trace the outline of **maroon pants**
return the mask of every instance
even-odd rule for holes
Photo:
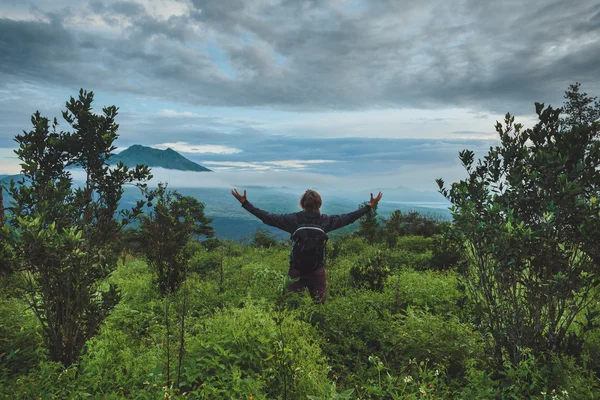
[[[325,268],[322,267],[308,273],[302,273],[297,269],[292,267],[289,269],[289,273],[290,278],[300,278],[299,280],[290,284],[289,290],[295,292],[302,292],[304,288],[308,288],[310,295],[317,301],[325,304],[326,298],[326,279]]]

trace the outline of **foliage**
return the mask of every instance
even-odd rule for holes
[[[598,391],[593,369],[597,330],[587,331],[582,359],[566,359],[552,363],[546,360],[528,361],[514,369],[518,379],[508,378],[489,366],[489,355],[483,352],[480,337],[468,322],[469,313],[457,288],[457,273],[399,268],[387,280],[382,292],[355,288],[347,283],[350,269],[356,261],[357,253],[341,253],[334,265],[328,265],[328,301],[325,305],[316,304],[307,295],[284,297],[288,249],[248,247],[231,242],[210,253],[194,242],[189,250],[195,253],[192,260],[211,256],[223,257],[223,285],[218,269],[208,269],[202,275],[190,274],[186,282],[188,297],[182,289],[168,296],[172,311],[169,322],[173,327],[183,310],[189,310],[184,331],[186,344],[180,382],[166,383],[168,372],[164,357],[167,346],[175,353],[178,342],[174,336],[167,344],[164,310],[167,297],[159,296],[146,262],[130,257],[109,276],[105,283],[118,285],[122,293],[120,302],[105,319],[97,335],[87,341],[77,363],[67,368],[44,360],[38,321],[29,310],[22,317],[26,304],[15,298],[0,304],[0,353],[20,348],[7,363],[0,355],[0,397],[19,398],[139,398],[143,399],[176,398],[245,398],[262,399],[278,397],[332,399],[350,398],[373,399],[383,398],[414,399],[434,396],[438,398],[526,398],[535,394],[567,391],[571,398],[593,398]],[[350,238],[351,247],[361,245],[362,252],[374,253],[377,249],[364,243],[360,238]],[[549,370],[562,377],[557,381],[550,383]],[[178,361],[175,356],[169,367],[174,371]],[[537,387],[527,388],[534,381],[528,377],[536,377]]]
[[[262,228],[258,228],[254,234],[252,235],[252,239],[250,243],[251,246],[256,247],[268,248],[279,245],[279,241],[268,231]]]
[[[505,353],[513,366],[521,362],[521,349],[530,348],[535,356],[548,352],[580,352],[581,341],[571,329],[577,315],[598,299],[600,248],[597,241],[600,234],[600,176],[598,172],[600,157],[599,124],[586,119],[591,99],[570,90],[565,108],[569,113],[565,121],[576,121],[577,125],[561,122],[561,110],[535,103],[539,121],[533,128],[525,129],[507,113],[504,125],[498,123],[496,127],[501,143],[490,149],[489,153],[474,166],[474,152],[466,150],[460,153],[460,158],[469,175],[467,179],[453,184],[448,191],[442,180],[438,180],[440,190],[453,204],[455,226],[465,238],[472,267],[464,269],[465,284],[469,294],[477,306],[477,317],[481,328],[492,335],[494,353],[498,364],[502,367]]]
[[[410,251],[396,250],[388,253],[388,260],[390,268],[394,270],[399,270],[406,267],[421,270],[429,269],[431,265],[432,255],[432,251],[428,250],[423,253],[417,253]]]
[[[93,93],[80,90],[78,99],[71,98],[62,114],[67,123],[73,128],[73,132],[57,131],[58,122],[55,118],[52,124],[37,111],[31,118],[34,129],[15,137],[19,147],[15,152],[21,161],[23,179],[17,185],[11,180],[9,191],[13,199],[10,220],[13,230],[3,234],[12,245],[18,268],[28,283],[25,291],[29,304],[40,321],[51,359],[67,365],[74,362],[82,346],[96,331],[108,312],[119,301],[116,287],[102,288],[99,283],[116,267],[118,252],[115,239],[122,228],[140,213],[143,202],[139,202],[133,210],[123,210],[120,221],[114,218],[125,184],[142,181],[150,177],[149,168],[141,166],[131,169],[121,165],[110,169],[108,163],[114,149],[118,126],[115,122],[117,108],[113,106],[103,108],[103,114],[99,115],[92,112]],[[86,178],[81,187],[74,187],[69,166],[77,166],[83,168]]]
[[[155,275],[160,294],[165,295],[175,292],[181,285],[185,276],[185,271],[189,260],[192,255],[184,251],[192,237],[204,236],[212,238],[213,230],[209,224],[211,220],[204,215],[204,205],[193,197],[183,196],[175,191],[167,191],[167,185],[159,184],[155,190],[149,191],[146,194],[149,203],[155,201],[153,209],[149,212],[141,216],[139,239],[141,244],[142,254]]]
[[[397,238],[396,244],[394,249],[396,250],[417,253],[422,254],[433,248],[434,239],[431,237],[418,236],[414,235],[410,235],[408,236],[402,236]]]
[[[420,309],[441,315],[452,314],[457,316],[459,303],[462,297],[462,293],[458,289],[458,280],[455,273],[440,273],[432,271],[417,271],[410,269],[403,269],[396,274],[390,276],[386,284],[387,289],[386,293],[391,310],[396,314],[401,312],[407,308]]]
[[[414,211],[403,213],[399,210],[392,212],[388,218],[383,220],[383,236],[385,241],[389,248],[394,248],[399,237],[411,235],[417,236],[428,237],[441,233],[445,224],[434,218],[431,218]]]
[[[217,250],[213,251],[199,251],[195,252],[189,262],[189,271],[202,275],[206,275],[207,273],[217,271],[221,263],[222,259],[222,254]]]
[[[479,355],[481,347],[478,341],[478,335],[472,331],[469,325],[461,322],[454,316],[448,318],[443,316],[431,314],[425,311],[409,308],[398,324],[394,332],[392,352],[398,359],[415,358],[419,360],[428,360],[435,364],[446,365],[449,374],[453,376],[458,375],[464,371],[468,359]]]
[[[37,347],[42,347],[43,343],[37,331],[36,317],[32,312],[26,309],[26,304],[13,297],[0,298],[0,375],[10,379],[30,369],[36,365],[40,357]]]
[[[339,243],[339,245],[337,244],[334,246],[339,246],[338,255],[342,254],[346,257],[350,255],[359,255],[366,251],[369,247],[368,243],[363,239],[359,237],[354,236],[350,236],[340,240],[334,241],[335,243]]]
[[[463,240],[459,232],[449,226],[442,234],[434,236],[434,239],[431,247],[432,249],[432,257],[430,265],[432,269],[443,271],[463,266],[465,260]]]
[[[332,297],[323,305],[313,306],[307,313],[306,318],[318,329],[319,335],[326,343],[323,350],[332,368],[333,376],[344,387],[352,387],[361,383],[366,372],[368,356],[380,354],[391,347],[391,340],[393,333],[392,316],[383,304],[384,294],[375,292],[369,292],[353,289],[347,292],[345,296]]]
[[[258,398],[274,398],[283,393],[283,380],[275,378],[281,371],[280,357],[284,355],[288,358],[289,365],[285,366],[292,380],[287,398],[303,398],[315,387],[310,375],[319,374],[326,379],[326,371],[319,346],[312,339],[311,329],[309,325],[298,320],[292,315],[284,315],[280,325],[284,336],[289,339],[285,343],[281,341],[281,333],[271,311],[255,304],[250,304],[241,309],[227,309],[217,313],[199,325],[194,326],[189,339],[188,352],[194,356],[189,358],[184,369],[184,385],[198,398],[209,398],[246,395],[252,394]],[[241,384],[237,388],[231,378],[237,376]]]
[[[381,235],[381,227],[378,220],[377,206],[369,209],[368,213],[364,216],[359,219],[359,227],[355,234],[357,236],[365,240],[369,244],[373,244],[377,243],[380,239]],[[359,205],[359,207],[365,207],[368,203],[366,202]]]
[[[585,93],[580,93],[581,83],[577,82],[574,84],[569,85],[568,89],[565,93],[564,97],[566,101],[562,110],[563,118],[561,118],[562,125],[568,127],[581,126],[585,126],[591,123],[596,122],[600,119],[600,100],[596,97],[592,97]]]
[[[4,190],[4,186],[1,182],[0,185],[0,228],[4,227],[5,219],[4,200],[3,192]]]
[[[387,278],[390,274],[390,269],[388,265],[388,261],[385,253],[380,250],[376,250],[374,253],[361,257],[350,270],[351,281],[356,287],[379,291],[383,290],[384,285]]]

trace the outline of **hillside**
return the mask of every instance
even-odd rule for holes
[[[126,165],[131,167],[139,164],[143,164],[152,167],[159,167],[176,170],[202,172],[210,172],[211,170],[187,159],[177,152],[169,148],[162,150],[157,149],[140,145],[134,145],[120,153],[113,155],[110,160],[110,164],[116,164],[122,162]]]

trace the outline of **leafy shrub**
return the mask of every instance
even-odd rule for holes
[[[92,111],[94,94],[81,89],[77,99],[71,97],[61,115],[72,131],[57,131],[58,123],[56,117],[52,122],[37,112],[30,118],[34,129],[15,136],[15,140],[19,146],[15,152],[20,160],[21,177],[18,182],[11,180],[9,192],[13,200],[9,219],[13,235],[7,235],[3,230],[0,265],[6,262],[5,239],[10,238],[17,269],[30,280],[27,299],[39,320],[51,360],[68,365],[75,362],[85,342],[96,333],[102,321],[118,301],[118,291],[113,286],[106,289],[101,283],[117,265],[120,248],[118,241],[120,230],[142,212],[143,200],[130,210],[118,208],[126,184],[144,187],[143,182],[151,178],[149,167],[140,165],[130,169],[122,163],[111,167],[110,163],[118,128],[116,122],[117,106],[104,107],[100,114]],[[80,185],[75,186],[69,166],[81,167],[86,178]]]
[[[211,238],[209,238],[201,242],[204,247],[205,247],[207,251],[213,251],[220,247],[222,244],[223,240],[221,240],[215,237]]]
[[[370,355],[385,353],[389,349],[394,328],[392,322],[391,314],[384,306],[384,295],[380,293],[351,289],[343,296],[331,296],[324,305],[315,305],[303,304],[302,308],[306,311],[306,317],[318,330],[317,336],[322,338],[324,342],[323,351],[333,369],[333,377],[339,379],[340,384],[346,388],[358,386],[363,382],[364,373],[368,367],[368,359]]]
[[[416,253],[408,251],[400,251],[396,250],[388,253],[388,257],[389,265],[393,270],[397,271],[403,268],[411,268],[417,270],[422,270],[429,269],[432,257],[432,252],[429,250],[423,253]]]
[[[39,334],[39,324],[31,310],[27,310],[26,304],[14,298],[0,298],[0,376],[10,379],[35,367],[39,360],[39,356],[37,348],[44,345]]]
[[[416,253],[424,253],[430,250],[434,247],[434,239],[431,237],[416,236],[412,235],[408,236],[399,237],[395,247],[396,250],[401,250]]]
[[[508,398],[512,399],[533,398],[548,400],[587,399],[599,399],[600,388],[597,378],[589,371],[577,365],[572,357],[558,357],[548,354],[537,359],[530,349],[521,349],[521,362],[513,366],[508,360],[502,370],[490,372],[484,369],[474,360],[469,361],[466,373],[466,384],[458,391],[462,399],[480,398]]]
[[[442,232],[446,223],[441,222],[436,219],[425,216],[416,212],[412,212],[404,213],[399,210],[395,210],[388,218],[383,220],[383,236],[389,248],[394,248],[399,237],[411,235],[415,236],[430,237]]]
[[[252,237],[250,244],[253,247],[268,248],[277,246],[280,242],[275,237],[272,233],[262,228],[258,228]]]
[[[398,369],[391,368],[377,356],[369,356],[369,363],[371,367],[365,374],[366,379],[358,393],[359,398],[372,399],[387,398],[394,399],[445,398],[445,395],[451,394],[445,380],[445,371],[442,366],[433,364],[426,360],[409,359],[407,363]]]
[[[352,237],[348,237],[341,242],[341,247],[339,257],[343,257],[345,258],[351,255],[359,255],[364,253],[370,246],[362,238],[353,236]]]
[[[336,237],[334,238],[330,236],[326,246],[326,264],[331,265],[335,263],[339,258],[342,254],[343,246],[346,240],[341,238]]]
[[[383,290],[384,285],[387,278],[390,274],[390,269],[388,265],[388,260],[386,254],[379,250],[377,250],[368,256],[361,257],[350,269],[350,273],[351,281],[355,287],[379,291]]]
[[[597,325],[596,325],[595,329],[591,329],[583,333],[582,359],[588,370],[593,371],[600,379],[600,330]],[[600,323],[600,317],[596,311],[593,320],[594,324]]]
[[[396,327],[393,342],[393,351],[399,359],[405,359],[428,360],[436,364],[446,365],[449,376],[458,376],[465,370],[468,359],[481,355],[482,348],[477,339],[479,335],[472,330],[471,326],[462,323],[454,317],[433,315],[424,311],[409,308]]]
[[[386,294],[389,295],[389,301],[391,309],[396,313],[409,307],[429,311],[435,314],[446,314],[457,311],[458,303],[462,293],[457,289],[458,281],[456,275],[452,274],[442,274],[431,271],[418,272],[410,269],[404,269],[389,278],[386,287]]]
[[[432,249],[432,259],[430,264],[433,269],[441,271],[451,269],[455,267],[464,260],[463,247],[463,239],[457,236],[453,230],[447,230],[444,234],[435,236],[433,242]]]
[[[381,236],[382,229],[379,222],[380,218],[378,216],[377,210],[377,206],[369,209],[366,215],[365,215],[358,220],[359,228],[352,234],[361,238],[367,243],[372,245],[381,241],[382,235]],[[365,202],[360,204],[359,207],[365,206],[369,203]]]
[[[164,295],[175,292],[179,288],[186,278],[188,261],[191,256],[189,243],[192,238],[200,236],[212,237],[213,229],[209,224],[212,220],[204,216],[204,205],[195,198],[181,195],[175,191],[167,191],[167,184],[159,184],[157,189],[145,192],[148,202],[155,201],[154,208],[149,212],[141,216],[139,239],[142,245],[141,254],[146,260],[156,279],[160,293]]]
[[[198,398],[232,397],[249,396],[250,392],[256,398],[276,398],[284,392],[282,374],[287,374],[288,379],[287,395],[291,398],[303,398],[318,391],[318,380],[310,379],[312,375],[321,375],[320,380],[327,379],[327,370],[321,350],[316,340],[314,329],[291,314],[280,315],[282,319],[278,323],[274,318],[273,311],[257,305],[247,304],[243,308],[222,310],[192,328],[188,342],[188,355],[185,362],[183,374],[185,378],[183,384],[191,395]],[[235,374],[239,377],[235,386],[230,376]]]
[[[474,151],[464,150],[458,155],[469,177],[453,184],[448,190],[441,179],[437,180],[441,193],[453,203],[455,227],[464,237],[470,259],[470,268],[463,268],[465,287],[475,304],[484,334],[492,334],[494,355],[499,368],[509,359],[513,366],[520,363],[521,349],[530,348],[537,357],[550,351],[569,355],[576,333],[571,327],[576,318],[588,305],[600,300],[600,276],[598,272],[600,223],[600,202],[597,197],[600,190],[600,140],[600,124],[595,119],[600,113],[600,102],[579,91],[579,85],[572,85],[565,95],[567,116],[561,116],[564,111],[536,103],[535,108],[539,121],[533,128],[525,129],[509,114],[496,127],[500,142],[476,163]]]
[[[195,273],[199,274],[204,275],[210,272],[218,270],[219,267],[222,261],[222,254],[217,250],[213,251],[200,251],[195,253],[192,257],[189,262],[189,271]]]

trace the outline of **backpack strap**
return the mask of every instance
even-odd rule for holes
[[[300,225],[292,234],[292,236],[296,234],[298,231],[306,229],[309,229],[321,231],[322,233],[326,235],[326,232],[318,225],[306,224],[302,224],[304,225]]]

